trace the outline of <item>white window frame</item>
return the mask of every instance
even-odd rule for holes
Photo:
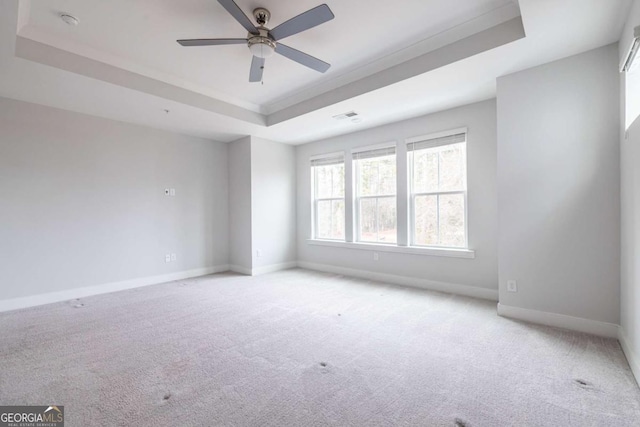
[[[457,248],[445,246],[412,246],[412,237],[415,233],[414,220],[411,216],[415,214],[411,194],[412,183],[410,181],[413,172],[410,170],[408,144],[445,136],[461,132],[465,132],[467,143],[465,161],[465,171],[468,175],[468,147],[469,135],[466,127],[452,130],[365,147],[350,148],[340,152],[315,156],[311,156],[311,160],[339,155],[343,156],[345,171],[344,195],[345,209],[345,240],[321,239],[317,238],[315,195],[315,178],[313,172],[309,182],[311,194],[309,202],[309,217],[312,222],[309,226],[309,237],[306,241],[307,245],[355,250],[368,252],[410,254],[415,256],[444,257],[475,259],[475,251],[469,248],[468,198],[465,194],[465,234],[466,248]],[[363,151],[375,148],[391,147],[396,146],[396,205],[397,243],[371,242],[359,242],[355,239],[359,231],[359,213],[356,208],[359,204],[357,200],[354,154]],[[467,178],[465,184],[469,184]]]
[[[397,206],[398,194],[398,173],[396,165],[396,192],[393,194],[381,194],[373,196],[358,196],[359,191],[358,186],[359,168],[359,164],[357,156],[360,153],[381,149],[386,149],[393,148],[397,163],[397,159],[398,151],[396,142],[380,144],[356,148],[352,150],[352,160],[354,175],[354,191],[353,195],[354,203],[354,221],[355,237],[356,243],[392,246],[396,246],[398,239],[397,231],[398,225],[398,214],[396,206],[396,242],[381,242],[377,240],[374,242],[361,240],[360,211],[360,201],[364,199],[376,199],[376,213],[378,213],[378,205],[379,199],[390,198],[394,198]],[[378,240],[379,234],[379,218],[376,216],[376,235]]]
[[[346,209],[346,178],[344,183],[343,196],[342,198],[337,197],[327,198],[318,198],[317,184],[315,167],[322,165],[314,165],[314,162],[321,161],[328,161],[341,158],[343,166],[345,169],[345,176],[346,174],[346,161],[344,152],[336,152],[320,155],[312,156],[310,159],[312,204],[312,231],[313,239],[334,242],[344,242],[345,239],[332,239],[324,237],[319,237],[318,228],[318,202],[329,201],[329,202],[338,201],[343,201]],[[345,227],[344,234],[346,239],[346,218],[345,219]],[[339,164],[340,162],[334,163]]]
[[[417,248],[450,249],[468,249],[468,184],[467,180],[468,170],[468,158],[467,154],[468,128],[458,128],[458,129],[410,138],[405,141],[408,147],[414,144],[431,140],[435,140],[461,134],[465,135],[464,163],[463,190],[451,191],[422,192],[418,193],[414,192],[414,181],[413,154],[414,150],[407,149],[408,186],[409,206],[409,246]],[[416,197],[425,196],[437,196],[438,234],[440,233],[440,214],[439,210],[440,196],[445,195],[463,195],[464,209],[464,242],[463,246],[425,245],[416,244],[415,211]],[[436,144],[434,147],[441,147],[454,144],[459,142]]]

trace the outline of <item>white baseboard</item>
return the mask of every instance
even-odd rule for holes
[[[613,338],[618,338],[618,332],[619,326],[615,324],[570,316],[516,307],[506,305],[498,303],[497,311],[500,316],[521,320],[533,323],[556,327],[595,335]]]
[[[252,271],[252,275],[258,275],[265,274],[278,271],[294,268],[298,266],[298,263],[295,261],[289,262],[284,263],[276,264],[255,268]]]
[[[252,273],[252,269],[237,265],[232,264],[228,266],[230,271],[245,275],[249,275],[249,276],[253,275]]]
[[[230,265],[230,270],[237,273],[251,276],[255,276],[288,269],[297,267],[298,263],[295,261],[289,262],[269,265],[261,267],[251,269],[246,267],[235,265]]]
[[[301,268],[350,276],[405,286],[461,295],[494,301],[498,301],[498,291],[489,289],[450,283],[417,278],[405,276],[401,276],[347,268],[330,265],[311,263],[302,261],[298,261],[297,265]]]
[[[619,329],[618,339],[621,345],[623,351],[634,375],[637,383],[640,387],[640,356],[635,352],[631,346],[624,330],[621,326]]]
[[[222,272],[230,270],[228,265],[217,266],[197,269],[154,276],[145,277],[123,281],[70,289],[61,291],[4,300],[0,300],[0,312],[8,311],[58,302],[124,290],[189,278]]]

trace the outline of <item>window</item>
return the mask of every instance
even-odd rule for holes
[[[314,235],[315,239],[345,240],[345,169],[343,153],[316,157],[311,160],[313,200],[313,213]]]
[[[384,243],[395,244],[397,240],[396,195],[396,153],[395,146],[385,146],[387,147],[367,149],[353,153],[353,162],[355,170],[356,196],[355,202],[357,223],[357,233],[356,240],[360,242],[375,243]]]
[[[415,140],[407,144],[410,188],[411,244],[415,246],[429,246],[463,248],[467,247],[466,213],[466,131],[459,131],[445,136]]]
[[[355,148],[349,153],[340,153],[311,157],[312,199],[311,211],[312,227],[308,244],[320,246],[474,259],[475,251],[469,248],[467,209],[467,128],[461,128],[434,134],[407,139],[403,145],[391,142],[373,146]]]

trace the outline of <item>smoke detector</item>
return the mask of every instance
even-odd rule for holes
[[[79,19],[74,16],[69,14],[63,13],[59,15],[61,16],[59,17],[63,20],[62,21],[71,26],[77,26],[79,23]]]

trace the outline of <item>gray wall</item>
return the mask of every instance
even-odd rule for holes
[[[235,271],[246,274],[260,274],[260,269],[296,261],[295,192],[296,185],[295,166],[295,147],[254,137],[249,136],[229,144],[229,177],[230,265]]]
[[[628,131],[628,138],[621,142],[622,192],[622,212],[621,235],[622,239],[621,282],[621,321],[622,333],[635,357],[635,371],[640,382],[640,219],[640,172],[637,167],[640,163],[640,119],[637,119]],[[628,357],[631,363],[631,357]]]
[[[0,98],[0,300],[150,276],[228,264],[227,148],[225,144],[179,135],[21,102]],[[177,253],[177,262],[165,263],[165,253]],[[164,196],[164,188],[176,188],[176,197]]]
[[[252,137],[251,152],[251,171],[252,225],[253,269],[292,262],[296,262],[296,200],[295,147],[254,137]],[[257,256],[259,250],[261,255]]]
[[[640,379],[640,169],[640,119],[636,119],[628,130],[626,139],[623,131],[621,142],[621,187],[622,209],[621,235],[622,241],[621,264],[621,320],[622,334],[628,346],[625,350],[633,352],[633,355],[627,354],[629,360],[639,381]],[[640,1],[636,0],[626,26],[620,46],[620,59],[626,54],[631,41],[630,35],[634,26],[640,25]],[[634,81],[632,85],[626,86],[627,81],[623,81],[621,87],[621,94],[624,102],[625,95],[637,98],[638,93],[635,85],[640,78],[640,71],[626,77]]]
[[[619,113],[619,93],[618,52],[615,44],[498,79],[498,147],[500,304],[555,313],[618,324],[619,319],[620,205]],[[505,290],[508,279],[518,280],[518,293],[510,293]]]
[[[387,125],[347,135],[298,146],[297,151],[298,200],[297,204],[298,226],[298,257],[299,261],[449,283],[496,290],[498,281],[497,264],[497,193],[496,170],[496,108],[495,99],[454,109]],[[477,252],[475,259],[466,259],[399,253],[379,252],[379,261],[373,261],[372,251],[364,250],[309,245],[306,240],[311,237],[311,213],[310,156],[352,149],[351,148],[395,141],[402,145],[407,138],[454,129],[468,126],[468,211],[469,247]]]
[[[229,244],[230,252],[229,263],[236,269],[250,270],[252,266],[252,236],[251,211],[252,207],[251,186],[251,136],[229,143],[229,230]]]

